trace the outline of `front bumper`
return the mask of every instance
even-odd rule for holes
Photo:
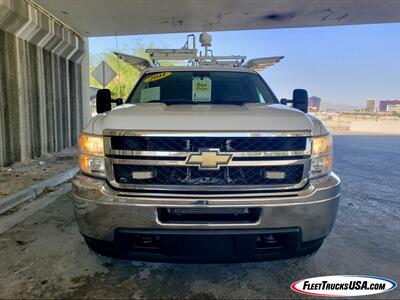
[[[73,178],[73,193],[75,212],[80,231],[87,238],[109,242],[113,242],[115,234],[117,229],[146,230],[257,230],[266,230],[288,228],[299,228],[301,243],[323,239],[328,235],[334,223],[337,212],[340,193],[340,180],[334,173],[315,180],[311,180],[307,186],[301,190],[272,192],[235,194],[218,194],[218,196],[205,196],[194,194],[171,194],[160,196],[160,194],[149,192],[145,193],[118,191],[111,188],[105,180],[93,178],[79,173]],[[260,215],[257,221],[249,223],[211,223],[213,222],[191,224],[187,222],[181,224],[177,223],[163,223],[158,216],[158,209],[167,207],[180,208],[202,208],[221,207],[232,208],[237,207],[260,208]]]

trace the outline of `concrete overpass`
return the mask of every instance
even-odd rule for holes
[[[88,64],[88,37],[112,35],[210,31],[322,26],[332,26],[392,22],[400,22],[400,0],[250,0],[246,1],[234,0],[201,1],[191,0],[112,0],[0,0],[0,166],[5,166],[17,161],[28,159],[75,145],[80,130],[89,117]]]

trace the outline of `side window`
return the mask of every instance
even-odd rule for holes
[[[257,87],[256,91],[257,89],[257,92],[260,104],[261,103],[266,103],[266,102],[263,96],[258,89]]]

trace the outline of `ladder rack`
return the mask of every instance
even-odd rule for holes
[[[211,36],[205,32],[200,35],[200,41],[201,45],[205,48],[204,55],[203,55],[201,50],[199,55],[196,47],[195,36],[192,34],[188,35],[186,42],[182,48],[178,49],[146,49],[145,51],[149,54],[150,58],[155,65],[159,60],[183,60],[188,62],[188,65],[196,66],[205,65],[227,65],[231,66],[238,67],[244,63],[246,56],[214,56],[212,52],[213,51],[207,48],[211,45]],[[190,38],[192,38],[192,44],[190,48]]]
[[[149,54],[150,60],[121,53],[115,53],[119,58],[130,64],[134,67],[142,70],[149,67],[156,67],[160,66],[159,60],[176,60],[187,61],[188,66],[208,66],[217,65],[221,66],[242,67],[252,69],[259,72],[279,62],[284,56],[266,57],[248,60],[245,64],[246,56],[235,55],[227,56],[214,56],[212,50],[207,48],[211,46],[211,36],[207,33],[202,33],[199,40],[204,49],[204,56],[201,50],[200,53],[196,47],[196,43],[194,34],[188,35],[186,42],[182,48],[176,49],[146,49],[145,52]]]

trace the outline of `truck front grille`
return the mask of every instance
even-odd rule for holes
[[[250,186],[267,188],[298,188],[306,183],[309,174],[311,149],[310,132],[254,133],[233,134],[221,133],[187,133],[159,134],[152,132],[146,134],[134,132],[105,131],[105,145],[107,177],[111,185],[118,188],[136,189],[161,186],[165,189],[177,190],[193,186],[193,190],[211,189],[220,190],[240,189],[242,185],[246,190]],[[210,154],[214,160],[215,156],[222,161],[217,164],[209,164]],[[207,159],[207,164],[202,165],[202,159]]]

